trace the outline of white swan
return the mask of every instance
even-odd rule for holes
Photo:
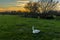
[[[40,30],[34,29],[34,26],[32,26],[32,33],[35,34],[40,32]]]

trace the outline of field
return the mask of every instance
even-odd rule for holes
[[[60,40],[60,20],[58,19],[49,19],[51,20],[47,19],[43,19],[33,18],[29,18],[21,17],[17,15],[0,15],[0,40]],[[35,28],[41,30],[41,32],[37,34],[33,34],[32,31],[32,27],[34,24]]]

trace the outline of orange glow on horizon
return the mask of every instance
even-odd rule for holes
[[[3,8],[0,8],[0,12],[2,12],[7,11]]]
[[[22,7],[9,7],[7,8],[0,8],[0,12],[9,11],[18,11],[25,12],[29,12],[29,10]]]
[[[0,8],[0,12],[9,11],[18,11],[25,12],[29,12],[29,10],[23,7],[27,4],[18,4],[14,7],[10,7],[4,8]]]

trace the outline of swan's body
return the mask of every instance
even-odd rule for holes
[[[33,26],[32,26],[32,32],[33,34],[38,33],[41,31],[33,28],[35,27]]]

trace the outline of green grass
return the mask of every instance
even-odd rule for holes
[[[27,18],[21,17],[17,15],[0,15],[0,40],[60,40],[60,20],[56,19],[49,20],[45,19],[29,18]],[[38,34],[32,34],[32,29],[31,28],[34,24],[35,28],[39,29],[40,30],[42,31]]]

